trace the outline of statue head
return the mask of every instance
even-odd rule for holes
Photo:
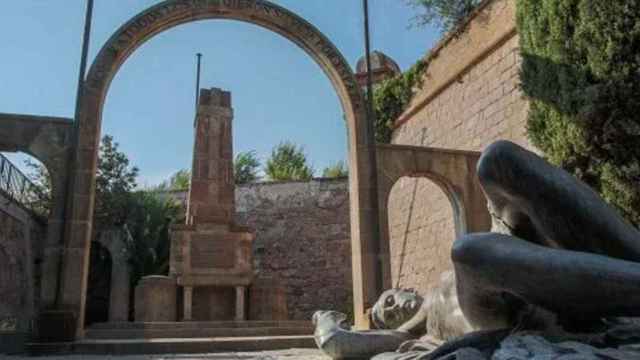
[[[417,315],[424,301],[425,300],[412,289],[392,289],[384,292],[380,297],[373,307],[371,316],[374,324],[378,329],[397,329]]]

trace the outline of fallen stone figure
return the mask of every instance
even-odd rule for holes
[[[320,312],[315,315],[317,345],[334,358],[369,358],[376,353],[375,360],[448,359],[640,359],[640,338],[640,326],[632,317],[640,317],[640,232],[624,220],[591,189],[563,170],[553,166],[533,153],[507,141],[500,141],[488,147],[478,162],[478,177],[486,196],[493,223],[490,233],[464,235],[454,242],[452,252],[455,273],[444,276],[441,286],[425,299],[410,291],[396,289],[385,292],[373,308],[372,321],[378,329],[377,338],[388,336],[396,341],[366,341],[370,333],[349,330],[343,323],[330,321],[341,317]],[[402,333],[412,339],[399,345]]]

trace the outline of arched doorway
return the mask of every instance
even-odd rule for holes
[[[83,324],[87,280],[88,258],[87,250],[92,230],[92,219],[98,144],[100,138],[102,110],[111,81],[127,58],[143,43],[157,34],[181,24],[206,19],[229,19],[253,23],[280,34],[305,50],[318,64],[329,78],[339,96],[347,122],[349,146],[352,252],[355,315],[358,326],[366,324],[365,309],[372,306],[382,289],[381,273],[375,229],[378,221],[376,190],[370,179],[375,179],[375,147],[369,140],[363,96],[350,66],[334,45],[317,29],[300,17],[281,7],[264,0],[166,0],[140,13],[116,31],[102,48],[92,66],[85,82],[78,127],[79,137],[73,174],[74,190],[70,197],[70,215],[68,219],[67,246],[63,261],[61,295],[63,308],[72,309],[78,315],[77,324]],[[77,335],[83,336],[80,330]]]
[[[104,323],[109,321],[109,313],[111,289],[111,278],[113,263],[111,255],[108,249],[99,242],[94,241],[91,243],[90,256],[90,264],[88,278],[88,284],[86,298],[86,306],[85,325],[89,325],[95,323]]]

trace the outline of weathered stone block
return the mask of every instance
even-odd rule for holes
[[[177,321],[177,285],[174,278],[165,276],[149,276],[141,279],[135,289],[135,321],[140,322],[168,322]]]

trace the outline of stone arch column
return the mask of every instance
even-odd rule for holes
[[[486,204],[487,202],[477,177],[476,166],[481,154],[477,152],[401,145],[377,145],[377,155],[378,187],[381,252],[384,274],[384,285],[388,288],[392,288],[391,277],[389,226],[388,221],[388,202],[391,191],[395,183],[402,177],[424,177],[429,179],[439,186],[450,200],[453,210],[456,237],[467,233],[488,231],[491,227],[491,219]]]
[[[379,273],[380,269],[376,229],[378,221],[378,212],[375,182],[375,145],[370,143],[366,118],[366,110],[361,90],[350,66],[338,50],[320,31],[297,15],[279,6],[264,0],[166,0],[141,12],[116,31],[102,48],[92,66],[85,82],[79,120],[79,140],[73,172],[74,190],[70,197],[70,209],[67,221],[66,249],[63,264],[60,292],[62,301],[60,307],[77,315],[76,322],[76,337],[83,337],[82,327],[84,312],[88,266],[88,251],[92,229],[96,166],[101,127],[101,119],[104,102],[110,83],[125,60],[140,46],[155,35],[181,24],[206,19],[229,19],[247,22],[264,27],[285,37],[306,51],[322,69],[331,81],[340,99],[347,122],[349,147],[352,251],[355,317],[358,326],[367,326],[365,309],[372,306],[382,289]]]
[[[129,231],[125,228],[119,229],[111,229],[101,232],[97,237],[96,241],[106,248],[110,253],[112,261],[109,307],[109,322],[127,322],[129,318],[130,287],[130,281],[131,267],[129,263],[129,254],[127,250],[127,242],[132,241]]]

